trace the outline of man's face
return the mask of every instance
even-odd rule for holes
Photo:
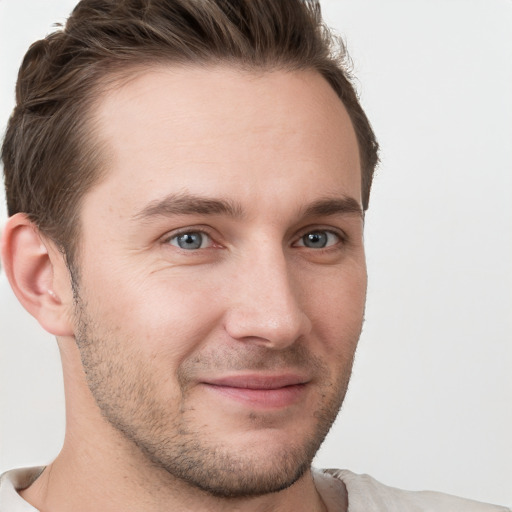
[[[85,197],[81,213],[82,232],[76,312],[77,340],[90,389],[104,417],[123,437],[129,447],[175,477],[219,496],[263,494],[289,486],[307,469],[335,417],[343,400],[362,323],[366,284],[366,274],[362,235],[360,168],[356,138],[343,105],[323,78],[312,72],[243,72],[228,68],[189,68],[161,67],[139,75],[102,98],[97,107],[98,134],[108,149],[108,173]]]

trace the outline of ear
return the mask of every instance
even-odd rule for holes
[[[18,213],[9,218],[3,229],[1,249],[2,261],[7,277],[16,296],[25,309],[37,320],[45,330],[57,336],[73,336],[72,316],[73,306],[71,281],[64,257],[56,247],[54,243],[43,237],[37,228],[28,218],[26,214]]]

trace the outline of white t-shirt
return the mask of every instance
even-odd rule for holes
[[[337,488],[344,485],[348,498],[348,512],[512,512],[512,509],[483,503],[437,492],[427,491],[407,491],[383,485],[368,475],[359,475],[346,470],[329,469],[320,471],[314,469],[315,484],[324,502],[328,508],[329,512],[335,512],[340,510],[336,506],[336,492],[340,492]]]
[[[358,475],[346,470],[334,470],[314,470],[313,473],[316,486],[329,512],[339,512],[340,497],[344,496],[346,488],[348,499],[348,512],[512,512],[512,509],[477,502],[440,493],[427,491],[414,492],[401,490],[383,485],[367,475]],[[40,475],[42,467],[13,470],[5,473],[0,478],[0,512],[37,512],[37,510],[20,497],[17,490],[26,488]]]

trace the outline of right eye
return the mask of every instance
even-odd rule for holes
[[[180,233],[170,238],[169,239],[169,244],[177,247],[184,250],[194,250],[203,249],[212,246],[212,240],[206,233],[198,231],[189,231]]]

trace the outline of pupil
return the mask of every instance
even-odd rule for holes
[[[326,246],[327,242],[327,234],[320,232],[314,232],[306,235],[303,240],[305,245],[309,247],[318,248],[322,248]]]
[[[202,237],[200,233],[187,233],[178,237],[178,245],[183,249],[196,249],[200,247],[202,242]]]

